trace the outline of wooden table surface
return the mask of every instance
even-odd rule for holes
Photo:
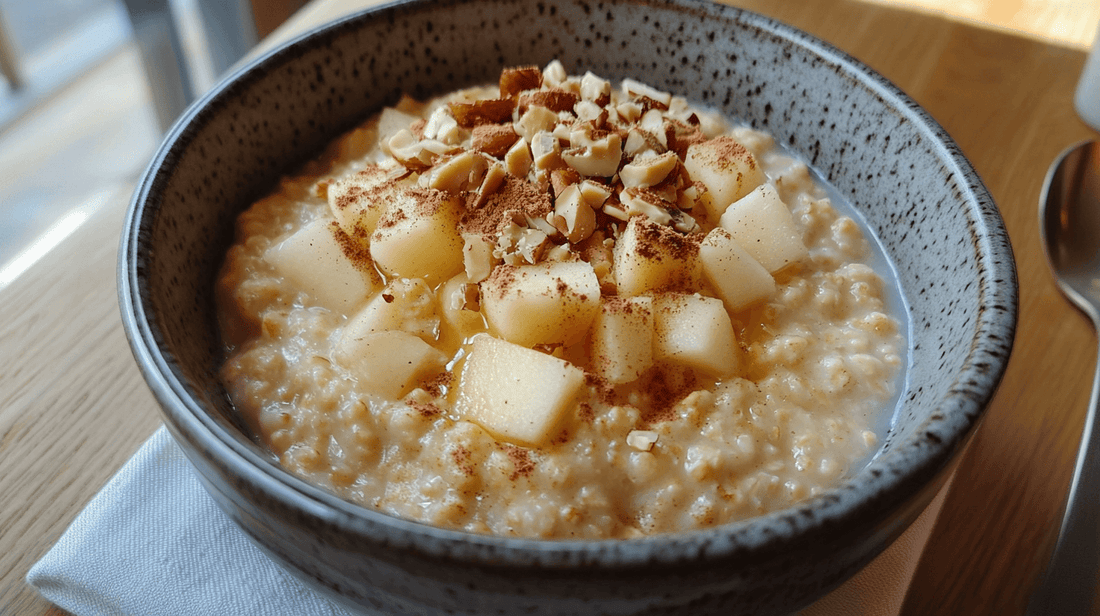
[[[1037,228],[1037,201],[1049,162],[1068,145],[1097,135],[1072,112],[1073,91],[1100,8],[1062,0],[987,0],[943,5],[965,19],[897,4],[848,0],[734,0],[734,4],[772,16],[827,40],[877,69],[923,105],[952,135],[983,177],[1005,218],[1014,247],[1020,279],[1020,323],[1013,355],[1002,385],[959,468],[918,568],[904,607],[903,614],[1020,614],[1053,544],[1089,396],[1097,340],[1088,323],[1056,290],[1044,261]],[[160,424],[160,415],[133,362],[120,325],[115,282],[116,247],[132,184],[107,193],[87,208],[75,232],[0,291],[0,535],[0,613],[25,615],[60,614],[23,581],[28,568],[51,547],[78,512]],[[315,0],[260,45],[262,49],[372,0]],[[1026,35],[1000,26],[1029,27]]]

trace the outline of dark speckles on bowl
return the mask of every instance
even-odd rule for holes
[[[774,21],[727,7],[683,0],[633,1],[472,0],[398,3],[346,18],[268,54],[227,79],[189,110],[170,132],[136,192],[120,251],[119,280],[123,320],[137,360],[165,413],[167,423],[218,504],[272,557],[328,594],[368,612],[395,614],[454,613],[550,614],[781,613],[806,604],[848,578],[898,536],[929,502],[992,395],[1006,365],[1016,322],[1016,281],[1011,249],[1001,220],[985,188],[953,142],[927,114],[883,78],[826,44]],[[862,213],[896,268],[910,319],[910,364],[894,427],[873,463],[843,485],[792,509],[715,529],[629,541],[545,542],[464,534],[400,520],[349,504],[286,473],[243,430],[214,374],[219,357],[212,295],[213,277],[231,237],[235,216],[286,172],[317,154],[323,144],[406,92],[420,98],[493,79],[504,65],[545,64],[556,57],[573,73],[588,70],[612,79],[633,77],[722,110],[729,116],[770,132],[807,161]]]

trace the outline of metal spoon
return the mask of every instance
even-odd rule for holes
[[[1040,230],[1047,257],[1059,288],[1090,319],[1100,334],[1100,142],[1091,141],[1079,144],[1063,152],[1049,171],[1040,201]],[[1100,429],[1096,412],[1100,401],[1100,360],[1098,362],[1090,403],[1058,541],[1043,581],[1031,599],[1028,613],[1032,615],[1048,614],[1064,616],[1089,613],[1095,599],[1100,573]]]

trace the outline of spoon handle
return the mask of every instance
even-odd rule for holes
[[[1043,580],[1030,601],[1028,616],[1052,615],[1067,616],[1089,614],[1095,602],[1100,575],[1100,427],[1097,420],[1097,409],[1100,404],[1100,354],[1098,360],[1089,406],[1059,537]]]

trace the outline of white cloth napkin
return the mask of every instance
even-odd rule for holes
[[[76,616],[205,616],[213,614],[253,615],[292,614],[299,616],[353,616],[350,612],[313,592],[262,554],[217,506],[200,485],[181,450],[162,426],[77,517],[53,548],[30,569],[26,580],[46,598]],[[802,612],[802,616],[827,616],[831,614],[886,616],[897,615],[946,489],[896,543],[849,582]]]

